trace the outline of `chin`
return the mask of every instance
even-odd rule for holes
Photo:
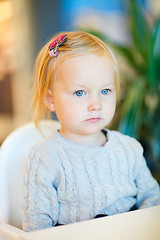
[[[98,133],[99,132],[104,128],[100,128],[91,127],[84,129],[83,129],[82,133],[84,134],[82,135],[92,135]]]

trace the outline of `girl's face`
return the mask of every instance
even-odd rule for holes
[[[87,54],[89,55],[80,56],[68,59],[61,64],[57,64],[56,73],[56,80],[53,84],[51,91],[51,98],[50,111],[56,111],[57,116],[61,124],[61,128],[60,131],[61,135],[65,137],[70,140],[78,142],[84,142],[80,140],[85,137],[96,138],[100,134],[102,129],[108,125],[112,119],[115,112],[116,104],[116,96],[115,79],[114,66],[112,60],[106,55],[102,56],[98,56],[93,54]]]

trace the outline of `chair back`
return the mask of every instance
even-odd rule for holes
[[[4,141],[1,146],[0,151],[0,221],[5,222],[12,225],[17,227],[22,228],[22,224],[21,209],[22,205],[21,201],[21,197],[23,178],[23,168],[24,162],[27,157],[30,148],[39,141],[48,136],[54,133],[60,126],[59,122],[54,120],[43,120],[40,124],[41,132],[36,128],[33,122],[30,122],[18,128],[11,133]]]

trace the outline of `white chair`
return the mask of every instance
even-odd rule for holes
[[[60,127],[59,121],[49,120],[43,120],[40,124],[41,133],[35,126],[33,122],[30,122],[18,128],[11,133],[5,140],[1,145],[0,154],[0,222],[4,222],[10,224],[19,228],[22,228],[21,209],[21,192],[23,173],[23,165],[28,153],[29,149],[36,143],[51,134]]]

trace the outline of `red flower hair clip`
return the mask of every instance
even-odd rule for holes
[[[67,38],[67,34],[63,34],[65,35],[58,36],[53,40],[49,46],[49,55],[52,57],[56,57],[58,54],[58,48],[65,42]]]

